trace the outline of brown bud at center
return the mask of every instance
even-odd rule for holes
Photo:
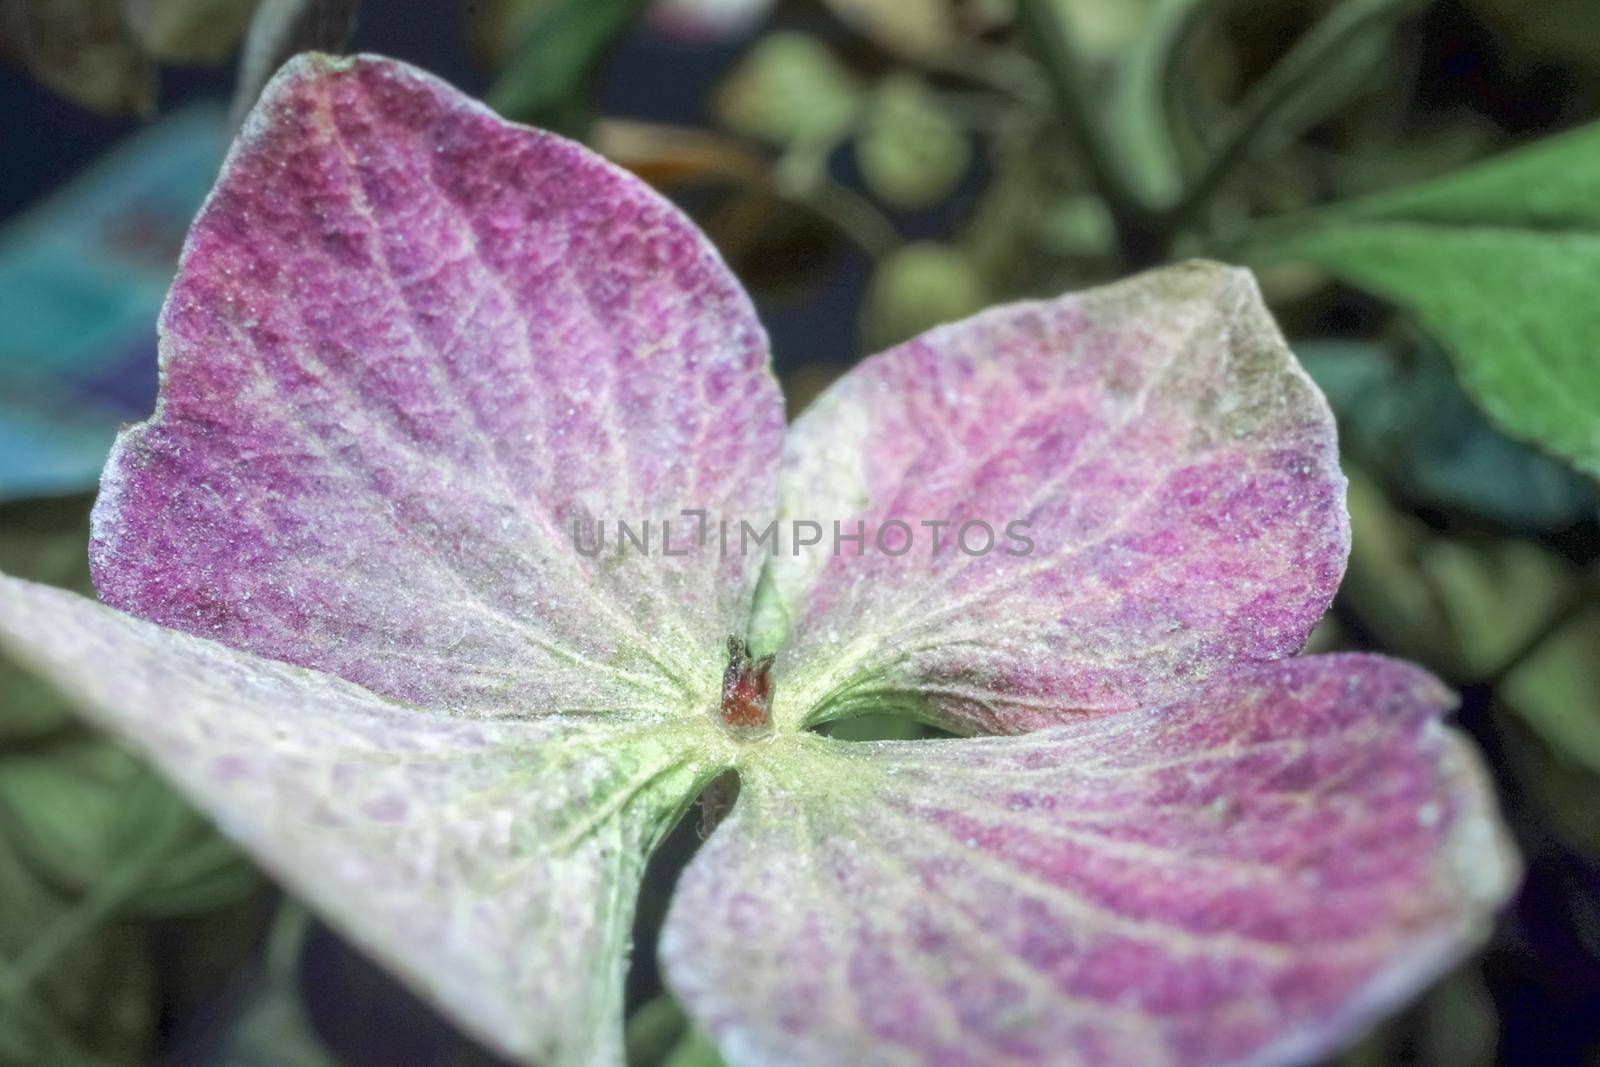
[[[753,661],[747,643],[737,635],[728,638],[729,660],[724,673],[720,711],[720,716],[725,725],[738,732],[763,731],[770,726],[770,703],[772,691],[771,670],[774,658],[771,654]]]

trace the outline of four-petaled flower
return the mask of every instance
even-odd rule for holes
[[[660,947],[667,982],[734,1065],[1275,1064],[1319,1055],[1410,994],[1476,942],[1517,870],[1471,748],[1439,721],[1450,695],[1419,669],[1367,655],[1292,658],[1335,591],[1349,542],[1332,422],[1242,271],[1197,262],[1051,301],[1010,305],[932,332],[859,365],[785,431],[782,401],[750,302],[703,236],[657,193],[572,142],[508,124],[433,78],[387,59],[300,57],[268,87],[195,224],[162,320],[164,383],[155,416],[123,434],[105,471],[91,550],[101,604],[9,578],[0,587],[4,643],[141,752],[328,920],[489,1044],[526,1063],[616,1065],[632,906],[647,855],[710,780],[736,770],[742,793],[679,884]],[[877,551],[874,534],[888,522],[1026,523],[1033,552]],[[865,549],[785,539],[777,554],[724,552],[686,514],[865,530]],[[847,744],[811,728],[862,712],[899,712],[977,738]],[[568,526],[616,519],[670,521],[676,552],[577,553]]]

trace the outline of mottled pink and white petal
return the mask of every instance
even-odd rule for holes
[[[644,859],[713,770],[693,726],[650,726],[553,715],[530,721],[486,720],[412,708],[344,681],[138,620],[73,594],[0,576],[0,646],[53,681],[90,719],[127,740],[269,870],[343,932],[492,1048],[538,1067],[620,1064],[622,996],[633,910]]]
[[[1439,721],[1450,695],[1417,668],[1369,656],[1292,659],[1212,680],[1165,708],[1076,721],[1015,737],[850,744],[815,736],[745,764],[738,806],[681,878],[661,947],[669,984],[735,1067],[875,1065],[1135,1067],[1296,1064],[1327,1053],[1409,997],[1486,935],[1492,914],[1514,888],[1518,865],[1495,814],[1488,783],[1468,743]]]
[[[821,543],[796,555],[787,542],[773,560],[757,608],[756,643],[772,647],[788,631],[777,660],[777,715],[788,721],[822,721],[862,710],[905,710],[961,732],[1014,732],[1165,701],[1218,669],[1293,654],[1332,599],[1348,553],[1348,528],[1332,418],[1321,395],[1290,354],[1247,271],[1194,262],[1052,301],[1009,305],[928,333],[861,364],[797,419],[785,448],[781,518],[820,523]],[[865,533],[865,546],[834,540],[835,523],[842,534]]]
[[[560,709],[632,715],[703,701],[716,691],[726,635],[744,628],[759,561],[700,549],[684,507],[763,517],[773,513],[783,410],[753,307],[709,243],[678,210],[635,178],[567,139],[507,123],[438,80],[394,60],[311,56],[293,59],[263,93],[193,229],[161,322],[164,379],[155,417],[122,435],[106,470],[94,526],[94,579],[106,602],[148,619],[348,678],[386,695],[488,715],[537,715]],[[615,553],[615,521],[653,526],[651,553]],[[572,524],[606,523],[608,550],[592,559],[576,549]],[[673,556],[662,551],[659,521],[675,521]]]

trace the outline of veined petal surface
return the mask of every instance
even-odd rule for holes
[[[263,93],[195,224],[161,321],[164,380],[155,416],[121,436],[105,473],[94,525],[94,578],[105,601],[128,612],[274,658],[330,671],[390,696],[487,715],[537,715],[559,710],[617,715],[701,702],[716,690],[726,635],[743,631],[759,560],[701,550],[683,508],[767,518],[773,511],[784,414],[752,305],[705,238],[666,199],[572,141],[510,124],[434,78],[393,60],[305,55],[290,61]],[[616,552],[616,521],[652,525],[651,552]],[[606,551],[587,557],[574,539],[593,549],[600,522],[610,531]],[[673,542],[663,552],[661,521],[674,521]]]
[[[1423,671],[1376,657],[1334,656],[1290,660],[1215,679],[1168,707],[1082,720],[1014,737],[847,744],[814,735],[778,762],[745,768],[739,802],[680,880],[661,948],[669,984],[735,1067],[933,1066],[1196,1067],[1293,1064],[1316,1059],[1418,990],[1486,934],[1491,911],[1508,897],[1518,873],[1475,753],[1439,719],[1450,695]]]
[[[867,361],[839,381],[796,421],[785,448],[780,531],[787,537],[795,520],[816,522],[824,532],[815,548],[780,546],[756,610],[757,643],[770,648],[788,631],[777,659],[779,718],[814,722],[867,710],[903,710],[961,732],[1018,732],[1064,721],[1077,713],[1106,713],[1163,702],[1218,668],[1291,655],[1332,599],[1348,553],[1348,527],[1332,417],[1323,398],[1290,353],[1247,271],[1191,262],[1053,301],[1010,305],[940,328]],[[864,533],[863,545],[834,541],[834,524],[845,534]]]
[[[342,931],[494,1049],[538,1067],[620,1065],[622,997],[633,911],[645,858],[711,773],[693,723],[642,723],[553,715],[531,720],[488,720],[409,707],[329,675],[292,666],[139,620],[64,591],[0,576],[0,645],[52,680],[94,721],[126,739],[270,870]]]

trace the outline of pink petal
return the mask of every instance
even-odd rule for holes
[[[1218,679],[1165,708],[1070,723],[1017,737],[849,744],[814,736],[798,754],[747,764],[737,808],[682,877],[661,946],[670,984],[735,1067],[781,1062],[798,1067],[913,1063],[949,1067],[1036,1064],[1146,1067],[1300,1063],[1328,1052],[1410,996],[1479,941],[1518,877],[1476,754],[1438,718],[1450,697],[1432,677],[1403,664],[1368,656],[1330,656],[1286,661]]]
[[[698,723],[649,725],[552,715],[529,721],[486,720],[412,708],[343,681],[138,620],[64,591],[0,576],[0,646],[49,678],[92,720],[125,738],[270,871],[347,935],[494,1049],[539,1066],[621,1064],[622,985],[635,899],[646,856],[711,773]]]
[[[940,328],[868,361],[836,384],[796,421],[785,449],[782,517],[819,523],[823,543],[795,557],[787,543],[772,564],[771,594],[758,604],[758,644],[791,627],[778,661],[777,715],[791,721],[821,721],[863,709],[900,708],[963,732],[1018,732],[1087,712],[1103,713],[1159,703],[1228,664],[1273,660],[1294,652],[1332,599],[1349,548],[1333,420],[1323,399],[1286,348],[1247,271],[1194,262],[1054,301],[1010,305]],[[865,551],[833,538],[835,522],[843,534],[865,532]],[[1026,522],[1031,551],[1005,531],[1012,521]],[[947,522],[935,556],[931,522]]]
[[[132,613],[261,654],[329,671],[394,697],[503,716],[558,709],[632,712],[715,693],[726,635],[742,630],[760,561],[697,549],[677,558],[654,552],[590,559],[574,550],[572,523],[676,520],[675,550],[694,527],[681,508],[770,516],[783,410],[751,304],[708,242],[674,207],[631,176],[563,138],[505,123],[464,95],[404,64],[376,58],[292,60],[265,91],[194,228],[162,318],[164,383],[155,417],[123,435],[108,463],[95,522],[94,575],[105,601]]]

